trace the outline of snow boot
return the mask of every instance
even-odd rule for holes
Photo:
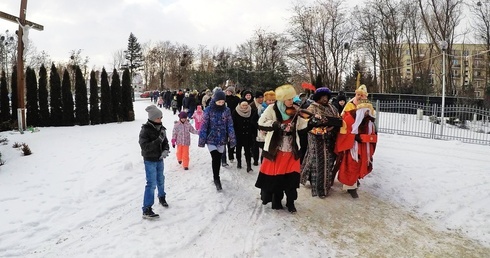
[[[242,160],[238,160],[237,163],[237,168],[240,169],[242,168],[241,161]]]
[[[267,192],[263,190],[262,189],[260,194],[261,196],[262,204],[265,205],[272,201],[272,194],[271,192]]]
[[[272,209],[279,210],[283,209],[283,206],[281,202],[283,197],[283,193],[282,192],[280,193],[274,193],[272,196]]]
[[[167,202],[166,203],[166,199],[164,195],[163,197],[158,197],[159,201],[159,202],[162,206],[167,207],[169,206]]]
[[[222,188],[221,184],[220,179],[216,179],[215,178],[214,183],[216,187],[217,191],[221,191],[222,189]]]
[[[146,219],[158,219],[159,217],[159,215],[153,212],[151,207],[146,207],[145,209],[144,207],[143,214],[143,218]]]
[[[294,200],[292,200],[292,201],[288,199],[286,204],[286,208],[287,207],[289,212],[292,213],[296,213],[297,211],[294,204]]]
[[[248,174],[250,172],[253,171],[251,167],[251,161],[249,160],[245,163],[247,163],[247,169],[246,170]]]
[[[351,195],[351,197],[355,199],[358,198],[359,198],[359,196],[357,192],[357,189],[350,189],[346,191]]]

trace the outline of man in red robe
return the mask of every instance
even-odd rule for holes
[[[338,173],[338,179],[343,185],[343,189],[350,193],[353,198],[358,198],[357,188],[358,188],[358,181],[371,172],[373,167],[373,153],[374,155],[377,139],[377,135],[374,124],[375,112],[371,103],[367,100],[360,100],[355,108],[343,114],[343,126],[338,135],[334,152],[338,155],[337,161]]]

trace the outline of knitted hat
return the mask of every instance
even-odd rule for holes
[[[274,91],[266,91],[264,94],[264,100],[266,101],[271,100],[275,101],[276,99],[276,95]]]
[[[364,85],[360,85],[358,89],[355,90],[355,93],[358,94],[362,94],[366,96],[367,98],[368,94],[367,87],[363,84]]]
[[[344,95],[338,95],[337,97],[337,101],[343,101],[341,100],[346,101],[346,96]]]
[[[187,118],[187,112],[183,111],[181,111],[178,116],[180,119],[185,118]]]
[[[153,121],[157,119],[162,117],[163,116],[162,112],[158,107],[154,105],[151,105],[145,108],[145,109],[148,113],[148,119]]]
[[[260,98],[264,97],[264,93],[260,91],[256,91],[255,96],[255,98]]]
[[[312,98],[315,101],[317,101],[321,99],[321,97],[326,96],[328,96],[329,99],[331,99],[331,91],[326,87],[321,87],[317,89],[316,90]]]
[[[235,87],[231,86],[229,87],[227,87],[225,91],[230,91],[233,96],[235,93]]]
[[[276,88],[275,92],[276,96],[276,100],[280,101],[284,101],[289,99],[293,99],[297,94],[295,89],[292,85],[286,84],[287,85],[283,85]]]
[[[214,100],[215,102],[221,100],[225,100],[226,97],[224,92],[222,91],[217,91],[214,95]]]

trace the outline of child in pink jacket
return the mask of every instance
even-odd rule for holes
[[[195,129],[199,131],[201,127],[203,120],[203,113],[202,106],[198,104],[197,109],[194,113],[192,117],[194,120]]]
[[[174,123],[172,138],[172,146],[174,149],[177,144],[177,149],[176,154],[178,162],[183,166],[186,171],[189,167],[189,149],[191,140],[190,133],[198,134],[197,130],[190,124],[187,118],[187,112],[183,111],[179,113],[179,120]]]

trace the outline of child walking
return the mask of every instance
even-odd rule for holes
[[[174,96],[172,101],[171,102],[171,107],[174,115],[176,114],[178,107],[177,96]]]
[[[150,219],[155,219],[160,217],[152,211],[152,206],[154,203],[155,188],[158,188],[158,198],[161,205],[167,208],[166,195],[164,188],[165,178],[163,172],[164,166],[163,159],[167,157],[169,153],[169,147],[168,140],[166,136],[166,129],[162,124],[162,112],[154,105],[150,105],[145,109],[148,113],[148,122],[142,125],[139,136],[139,143],[144,161],[146,176],[146,183],[142,211],[143,209],[143,218]]]
[[[189,148],[191,139],[190,138],[190,133],[198,134],[197,130],[192,127],[187,118],[187,112],[183,111],[179,113],[179,120],[174,123],[172,138],[172,146],[174,149],[177,144],[177,149],[176,156],[178,161],[184,168],[184,170],[188,170],[189,166]]]
[[[200,130],[204,117],[202,107],[203,106],[199,105],[198,104],[197,109],[194,113],[192,117],[194,120],[195,129],[198,131]]]
[[[163,106],[164,100],[163,102],[163,97],[161,96],[158,97],[158,102],[157,102],[159,107],[162,108]]]

